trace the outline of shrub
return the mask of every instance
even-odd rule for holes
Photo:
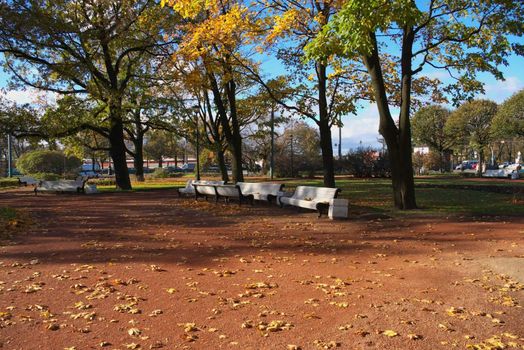
[[[151,175],[151,178],[167,178],[171,176],[171,175],[168,169],[166,168],[156,168]]]
[[[89,182],[95,184],[99,186],[116,186],[116,181],[114,177],[110,178],[91,179]]]
[[[59,174],[76,171],[81,167],[81,161],[79,158],[72,156],[67,156],[62,153],[57,151],[40,150],[38,151],[33,151],[22,154],[17,161],[17,168],[25,174],[50,173]]]
[[[362,178],[369,177],[386,177],[390,176],[390,165],[386,154],[382,154],[378,151],[372,148],[359,147],[355,150],[350,150],[346,156],[342,160],[338,162],[341,166],[356,177]]]
[[[60,177],[58,174],[52,173],[35,173],[33,174],[29,174],[28,176],[32,177],[38,180],[45,181],[55,181],[60,179]]]
[[[19,183],[18,178],[0,178],[0,188],[13,187],[18,186]]]

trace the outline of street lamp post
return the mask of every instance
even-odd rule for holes
[[[272,108],[271,115],[271,148],[270,167],[270,179],[273,180],[274,176],[274,108]]]
[[[290,161],[291,169],[291,177],[294,177],[294,157],[293,140],[293,134],[290,135],[290,139],[291,145],[290,144],[291,156]]]
[[[194,105],[193,108],[195,115],[196,138],[196,180],[200,182],[200,156],[199,158],[200,149],[199,136],[200,138],[198,125],[199,113],[198,115],[199,109],[200,109],[198,105]]]
[[[12,173],[12,147],[11,136],[8,132],[7,139],[8,146],[7,144],[8,157],[7,161],[8,169],[8,177],[11,178],[13,174]]]
[[[342,144],[341,146],[342,138],[342,131],[341,116],[340,118],[340,122],[338,128],[339,134],[338,151],[338,157],[340,161],[342,158]]]

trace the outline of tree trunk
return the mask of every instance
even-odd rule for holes
[[[118,107],[112,107],[110,113],[110,129],[109,133],[110,153],[113,163],[117,189],[128,190],[132,189],[127,166],[126,155],[124,140],[123,125],[120,110]]]
[[[221,174],[222,179],[225,183],[229,182],[229,177],[226,164],[225,161],[225,156],[224,151],[221,146],[222,145],[218,144],[217,151],[217,158]]]
[[[161,157],[159,157],[158,162],[158,168],[162,168],[163,166],[163,158]]]
[[[404,209],[412,209],[416,208],[412,162],[411,134],[409,117],[411,84],[411,49],[406,50],[409,43],[403,42],[402,63],[402,90],[401,113],[399,123],[399,129],[395,124],[390,112],[379,56],[375,33],[370,34],[374,46],[370,54],[363,57],[364,62],[372,80],[372,84],[380,118],[379,132],[383,136],[387,146],[390,160],[394,201],[395,208]],[[405,32],[403,40],[412,39],[412,34],[407,39]]]
[[[328,107],[326,89],[327,78],[326,75],[326,66],[317,62],[316,64],[316,68],[318,80],[319,102],[319,121],[318,123],[320,135],[320,144],[322,153],[324,186],[333,188],[336,186],[335,181],[334,161],[333,156],[332,138],[330,126]]]
[[[227,142],[232,155],[232,175],[234,183],[243,181],[242,162],[242,139],[240,133],[240,129],[237,118],[236,107],[236,89],[234,81],[229,81],[226,87],[231,117],[231,124],[230,124],[225,105],[216,79],[213,74],[208,72],[208,77],[210,81],[213,95],[213,100],[218,113],[219,119],[221,125]]]
[[[477,175],[480,177],[482,177],[482,169],[484,162],[484,151],[481,147],[479,150],[479,161],[477,164]]]
[[[135,174],[137,181],[142,182],[144,181],[144,170],[143,147],[144,135],[147,130],[144,129],[141,122],[141,112],[140,108],[135,109],[133,114],[135,127],[135,134],[132,138],[134,146],[134,150],[133,157],[134,162]]]
[[[226,91],[227,91],[228,100],[230,109],[230,113],[232,132],[230,143],[230,148],[232,155],[232,173],[234,183],[244,181],[243,175],[242,156],[242,137],[240,132],[240,128],[238,120],[236,105],[236,84],[232,79],[228,84]]]
[[[138,131],[134,141],[134,153],[133,157],[134,161],[134,167],[136,172],[135,174],[137,181],[141,182],[145,181],[144,174],[144,170],[143,147],[143,133]]]

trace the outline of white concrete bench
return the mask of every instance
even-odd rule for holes
[[[254,198],[253,194],[244,194],[240,187],[237,183],[236,185],[216,185],[215,188],[217,196],[217,202],[220,197],[223,197],[227,203],[232,198],[238,199],[240,206],[244,201],[248,201],[252,206]]]
[[[39,192],[50,192],[63,193],[68,192],[85,193],[84,188],[86,182],[89,178],[80,176],[75,180],[68,180],[46,181],[40,181],[34,189],[35,195]]]
[[[193,195],[195,194],[195,190],[193,186],[193,183],[196,181],[194,180],[188,180],[185,187],[181,187],[176,189],[179,196],[184,195]]]
[[[21,176],[20,178],[19,176],[19,181],[20,185],[26,186],[30,185],[31,186],[37,185],[39,181],[36,179],[32,177],[28,176]]]
[[[318,211],[319,217],[331,207],[329,206],[335,204],[333,201],[341,190],[337,188],[318,187],[308,186],[298,186],[292,196],[280,195],[277,200],[278,204],[282,207],[285,205],[290,205],[302,208],[310,209]]]
[[[244,196],[253,195],[254,200],[266,201],[270,202],[278,196],[279,192],[281,192],[284,185],[282,184],[266,182],[264,183],[254,183],[238,182],[237,184],[240,188],[241,192]]]
[[[200,197],[205,197],[207,201],[209,196],[210,197],[215,197],[215,198],[217,202],[218,198],[215,186],[218,185],[223,185],[225,181],[211,181],[203,180],[201,181],[194,181],[192,184],[194,191],[195,199],[199,200],[197,199]]]
[[[195,195],[195,188],[192,184],[208,184],[212,185],[219,184],[224,184],[224,181],[215,181],[203,180],[199,181],[195,180],[188,180],[185,187],[183,187],[177,188],[177,193],[180,195]]]

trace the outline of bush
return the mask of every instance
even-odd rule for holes
[[[156,179],[172,177],[168,169],[166,168],[156,168],[151,175],[151,178],[156,178]]]
[[[344,156],[342,160],[338,162],[341,166],[356,177],[362,178],[369,177],[389,177],[391,173],[387,154],[382,154],[378,151],[372,148],[359,147],[355,150],[350,150],[346,156]]]
[[[82,163],[79,158],[72,156],[67,156],[58,151],[38,150],[40,151],[33,151],[22,154],[17,161],[17,167],[22,173],[27,174],[49,173],[58,174],[62,174],[68,172],[74,172],[78,171]]]
[[[0,188],[13,187],[17,186],[19,185],[19,181],[18,178],[0,178]]]
[[[26,175],[34,178],[38,180],[45,181],[55,181],[60,179],[60,177],[58,174],[52,173],[35,173]]]
[[[112,178],[108,178],[92,179],[88,182],[95,184],[99,186],[116,186],[116,180],[113,176]]]

